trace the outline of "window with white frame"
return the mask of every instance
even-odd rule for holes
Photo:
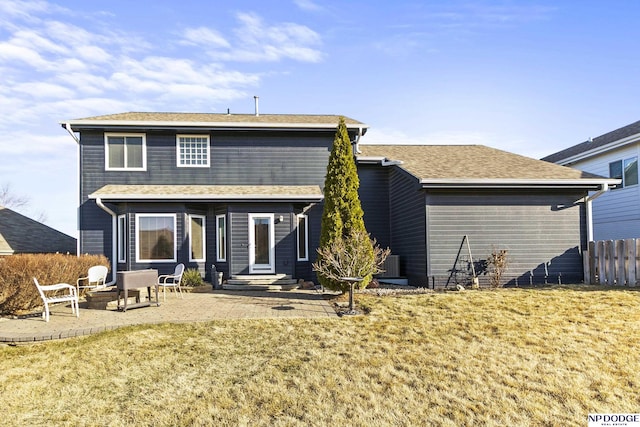
[[[176,214],[136,214],[136,262],[175,262],[177,258]]]
[[[177,167],[209,167],[209,135],[177,135],[177,141],[176,145],[177,149]]]
[[[146,170],[146,138],[145,134],[105,133],[105,168],[108,170]]]
[[[216,242],[217,240],[216,249],[216,260],[220,262],[226,261],[226,215],[216,215]]]
[[[189,215],[189,233],[190,261],[205,261],[205,248],[206,230],[205,232],[206,224],[205,225],[206,219],[204,215]]]
[[[622,183],[617,188],[621,188],[639,184],[638,183],[638,161],[637,156],[609,163],[609,172],[611,178],[621,179]]]
[[[127,243],[126,234],[126,215],[119,215],[117,219],[117,256],[118,262],[122,263],[126,262],[126,241]]]
[[[308,216],[300,213],[297,217],[297,257],[298,261],[308,261]]]

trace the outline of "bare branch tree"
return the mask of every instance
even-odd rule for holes
[[[0,188],[0,205],[10,209],[16,209],[24,207],[28,205],[30,201],[28,197],[23,196],[14,194],[11,188],[10,183],[4,183]]]
[[[354,312],[353,301],[353,293],[354,281],[346,282],[345,278],[362,278],[383,272],[382,265],[390,253],[390,249],[381,249],[374,238],[373,241],[364,230],[354,230],[346,237],[338,237],[328,246],[321,247],[317,249],[319,256],[312,266],[317,273],[342,285],[342,291],[348,290],[349,296],[350,312]],[[373,248],[373,258],[368,251],[362,250],[368,246]]]

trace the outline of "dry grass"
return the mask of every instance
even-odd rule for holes
[[[605,290],[584,287],[537,290],[507,290],[384,297],[357,295],[357,303],[369,311],[370,315],[318,320],[243,320],[128,328],[83,338],[29,346],[0,348],[0,395],[6,425],[363,425],[549,425],[586,425],[587,413],[637,412],[640,407],[640,293],[626,290]]]

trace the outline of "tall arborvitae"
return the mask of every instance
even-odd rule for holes
[[[338,236],[348,239],[352,232],[366,232],[363,217],[363,212],[358,193],[359,181],[353,151],[344,118],[341,117],[339,122],[327,168],[324,190],[324,207],[321,226],[320,248],[329,247]],[[349,288],[348,284],[338,282],[317,274],[321,284],[330,289],[347,291]],[[360,250],[374,258],[373,247],[366,241]],[[372,277],[368,275],[359,286],[364,287],[369,283]]]

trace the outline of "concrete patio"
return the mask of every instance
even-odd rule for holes
[[[80,302],[80,318],[73,316],[69,304],[63,304],[52,307],[50,321],[46,323],[39,314],[29,317],[15,319],[9,318],[0,318],[0,342],[11,343],[22,343],[67,338],[92,334],[125,326],[141,324],[198,322],[222,319],[275,318],[322,318],[338,317],[330,303],[324,299],[321,292],[314,290],[302,290],[275,292],[261,291],[231,291],[217,290],[204,293],[184,293],[182,299],[174,293],[167,293],[166,303],[160,298],[160,307],[153,304],[149,307],[130,309],[125,312],[113,310],[88,309],[86,302]]]

